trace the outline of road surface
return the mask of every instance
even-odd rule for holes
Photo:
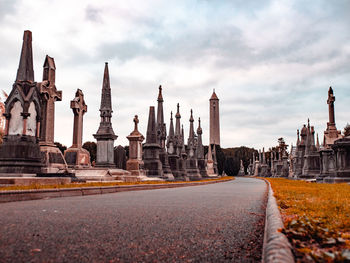
[[[126,192],[78,197],[72,197],[16,202],[0,204],[0,262],[224,262],[259,261],[261,257],[263,236],[267,188],[264,181],[251,178],[237,178],[233,181],[199,186]]]

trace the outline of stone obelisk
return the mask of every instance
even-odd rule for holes
[[[32,50],[32,33],[29,31],[24,31],[23,42],[20,60],[16,78],[10,94],[5,102],[5,110],[6,124],[3,142],[0,148],[0,173],[6,173],[31,175],[32,176],[41,172],[42,163],[39,142],[41,112],[41,104],[39,91],[37,84],[34,80],[33,59]]]
[[[193,122],[194,124],[193,112],[191,108],[191,113],[189,121],[190,122],[189,137],[188,136],[187,150],[186,171],[191,180],[200,180],[202,176],[201,175],[198,168],[197,151],[198,142],[194,131],[194,127]]]
[[[197,152],[198,168],[201,176],[204,177],[208,177],[207,171],[206,169],[206,165],[204,153],[204,147],[202,141],[202,136],[203,132],[201,126],[201,121],[199,117],[198,121],[197,136],[198,134],[197,145]]]
[[[161,163],[162,161],[163,173],[164,177],[168,178],[168,180],[174,180],[174,177],[171,170],[168,159],[168,155],[166,151],[166,142],[165,142],[167,137],[166,130],[166,124],[164,123],[163,102],[164,102],[162,94],[162,88],[163,87],[159,86],[159,91],[157,100],[158,104],[157,111],[157,122],[156,126],[157,132],[157,139],[158,143],[160,146],[159,156]]]
[[[177,141],[176,141],[174,128],[173,121],[173,113],[171,112],[170,124],[169,129],[169,133],[167,139],[167,150],[169,162],[170,167],[175,179],[180,177],[179,172],[179,166],[178,168],[179,163],[178,158],[179,160],[179,156],[177,153]]]
[[[112,126],[111,120],[112,116],[112,112],[111,92],[109,74],[108,68],[108,64],[106,61],[105,65],[103,81],[101,97],[100,114],[101,121],[98,129],[97,133],[93,135],[97,142],[96,164],[94,165],[97,167],[115,167],[114,160],[114,141],[118,138],[114,133]]]
[[[75,98],[71,102],[70,106],[72,110],[74,115],[73,132],[73,141],[72,146],[67,149],[64,154],[67,163],[70,168],[86,168],[91,166],[90,161],[90,155],[88,151],[82,147],[83,125],[83,116],[87,111],[87,105],[85,104],[83,92],[79,89],[76,90]]]
[[[151,177],[163,177],[163,173],[162,164],[159,158],[159,152],[161,147],[160,146],[157,141],[156,123],[155,118],[155,111],[154,106],[150,106],[146,138],[146,142],[144,146],[144,167],[148,176]]]
[[[38,83],[39,90],[41,95],[42,109],[42,118],[40,128],[40,149],[42,153],[43,157],[43,161],[44,167],[42,168],[42,172],[47,173],[56,173],[61,170],[67,170],[67,165],[62,153],[54,143],[54,133],[55,111],[55,101],[62,101],[62,91],[58,91],[55,84],[55,78],[56,68],[55,63],[53,58],[47,55],[43,66],[43,81],[40,83]]]

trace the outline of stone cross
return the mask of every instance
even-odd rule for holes
[[[79,89],[78,89],[75,95],[75,98],[71,101],[71,105],[70,106],[73,111],[74,115],[73,139],[73,143],[72,147],[75,148],[81,148],[82,146],[83,123],[83,116],[87,111],[87,105],[85,104],[83,92]]]
[[[139,122],[138,115],[135,115],[134,120],[133,118],[134,124],[134,131],[137,132],[138,130],[138,124]]]
[[[45,144],[54,144],[54,130],[55,108],[55,101],[62,101],[62,91],[57,91],[55,84],[55,70],[56,70],[55,66],[54,59],[48,56],[47,55],[44,64],[43,82],[39,84],[42,103],[43,103],[42,112],[42,116],[40,137],[40,141]]]

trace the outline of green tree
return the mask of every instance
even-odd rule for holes
[[[90,159],[91,163],[96,160],[97,144],[95,142],[87,141],[89,142],[85,142],[82,147],[87,150],[90,154]]]
[[[348,122],[344,128],[343,133],[343,134],[345,137],[350,135],[350,125]]]
[[[62,153],[63,155],[64,153],[64,151],[68,148],[66,146],[61,144],[62,143],[57,142],[54,142],[54,143],[59,149]]]

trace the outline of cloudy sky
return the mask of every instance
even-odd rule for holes
[[[190,109],[193,108],[195,118],[201,117],[204,130],[204,143],[208,141],[208,101],[214,88],[220,100],[221,120],[221,147],[249,146],[258,148],[274,146],[281,135],[289,143],[295,143],[296,131],[309,118],[321,138],[328,118],[326,99],[329,86],[334,88],[336,99],[336,120],[338,129],[342,129],[350,119],[349,111],[350,95],[350,2],[346,0],[328,1],[256,1],[238,0],[234,1],[184,0],[170,1],[150,0],[146,1],[132,0],[125,1],[47,0],[26,1],[12,0],[0,0],[0,89],[10,92],[16,74],[24,30],[32,30],[35,74],[36,81],[42,81],[42,66],[46,53],[56,59],[56,87],[63,92],[63,100],[56,103],[55,140],[70,147],[72,140],[73,114],[69,106],[77,88],[83,90],[88,109],[84,119],[84,141],[93,140],[92,134],[96,132],[99,124],[99,108],[104,62],[109,62],[112,93],[114,131],[119,136],[115,144],[127,145],[126,137],[133,129],[133,115],[139,114],[141,133],[146,133],[149,106],[155,106],[159,83],[164,87],[165,115],[169,120],[171,110],[176,110],[176,102],[180,103],[182,119],[187,135]]]

